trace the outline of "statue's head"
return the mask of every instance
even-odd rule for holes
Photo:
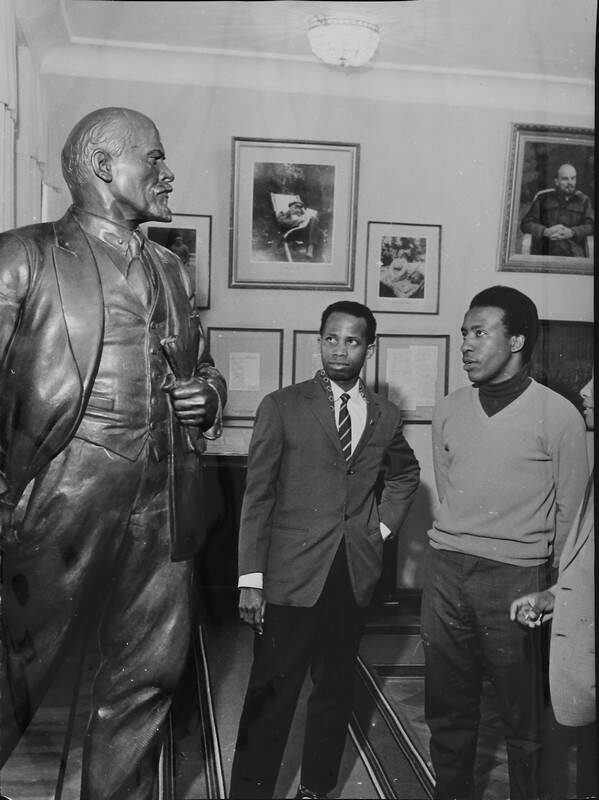
[[[167,203],[174,175],[166,165],[164,151],[157,128],[147,116],[130,109],[113,107],[95,110],[78,122],[68,136],[62,151],[62,168],[64,177],[76,205],[131,225],[150,220],[170,221],[172,215]]]

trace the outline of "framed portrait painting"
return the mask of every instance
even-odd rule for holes
[[[210,308],[211,244],[212,228],[212,217],[208,215],[174,214],[170,223],[165,223],[153,221],[142,226],[150,239],[166,247],[179,256],[187,271],[194,291],[196,308]]]
[[[593,235],[594,221],[593,201],[595,186],[594,151],[594,131],[580,128],[541,126],[513,124],[511,134],[505,193],[505,202],[499,270],[508,271],[582,274],[593,274],[594,239]]]
[[[376,391],[395,403],[400,409],[404,422],[419,423],[432,423],[433,410],[437,401],[447,393],[448,385],[447,371],[449,348],[449,335],[402,335],[378,334],[376,342]]]
[[[359,145],[325,142],[276,141],[235,137],[233,141],[230,239],[231,257],[229,286],[235,288],[264,288],[352,290],[353,281],[359,154]]]
[[[375,312],[438,314],[439,309],[439,289],[441,226],[410,223],[401,223],[370,221],[368,225],[366,279],[366,304]]]

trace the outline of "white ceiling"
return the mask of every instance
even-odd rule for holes
[[[305,19],[309,14],[361,10],[382,25],[381,44],[369,70],[406,68],[455,72],[528,76],[545,76],[587,85],[594,80],[596,0],[401,0],[394,2],[330,2],[314,0],[272,0],[268,2],[170,0],[15,0],[24,33],[42,65],[54,50],[85,45],[99,45],[150,51],[191,53],[294,62],[315,62],[305,35]]]

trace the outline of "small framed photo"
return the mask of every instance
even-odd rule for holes
[[[295,330],[293,333],[293,351],[292,374],[292,383],[298,383],[313,378],[317,371],[322,368],[322,362],[320,350],[319,335],[318,331]]]
[[[417,423],[431,423],[434,406],[448,391],[447,369],[449,350],[449,335],[401,335],[379,334],[377,338],[376,357],[376,391],[395,403],[400,409],[404,422]]]
[[[223,416],[223,420],[253,420],[258,406],[265,395],[281,387],[282,382],[283,329],[229,328],[208,327],[207,332],[208,350],[216,365],[226,379],[228,388],[228,397]]]
[[[250,139],[234,136],[232,152],[231,233],[231,260],[229,286],[235,288],[259,288],[349,290],[353,288],[359,153],[359,144]]]
[[[595,191],[594,132],[589,129],[512,124],[505,193],[505,204],[499,269],[503,271],[537,272],[593,275],[594,240],[593,236],[594,218],[593,200]]]
[[[539,337],[531,358],[531,377],[569,399],[582,414],[582,401],[579,392],[592,376],[595,350],[594,335],[594,322],[540,320]]]
[[[439,310],[439,296],[441,225],[416,224],[370,221],[368,225],[366,279],[366,304],[375,312],[437,314]]]
[[[170,223],[164,223],[153,221],[143,226],[148,238],[166,247],[178,255],[186,268],[194,291],[196,308],[210,308],[210,302],[212,216],[208,215],[174,214]]]

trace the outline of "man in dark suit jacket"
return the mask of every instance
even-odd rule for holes
[[[241,514],[239,553],[240,616],[256,629],[254,659],[238,733],[229,794],[234,798],[272,798],[298,695],[309,667],[314,685],[308,703],[300,786],[296,797],[321,798],[336,785],[351,707],[354,667],[366,609],[381,573],[384,538],[400,529],[419,482],[419,464],[403,435],[400,411],[391,402],[370,392],[358,377],[366,359],[373,354],[376,323],[371,311],[360,303],[341,301],[330,305],[322,314],[320,341],[323,368],[313,379],[269,394],[259,407],[249,453],[247,483]],[[378,503],[374,486],[381,470],[384,474],[384,488]]]
[[[218,435],[226,384],[209,359],[202,357],[203,337],[185,270],[175,254],[147,240],[136,226],[148,220],[171,220],[168,198],[174,176],[167,166],[158,131],[150,119],[129,109],[109,108],[87,114],[70,133],[62,153],[63,170],[74,204],[62,220],[13,230],[0,235],[0,535],[2,539],[2,657],[0,661],[0,766],[5,762],[36,711],[55,670],[74,643],[78,631],[97,623],[101,662],[93,686],[91,714],[84,744],[81,797],[145,800],[155,795],[162,725],[185,660],[191,623],[190,604],[191,559],[201,541],[203,503],[197,455],[203,448],[203,437]]]

